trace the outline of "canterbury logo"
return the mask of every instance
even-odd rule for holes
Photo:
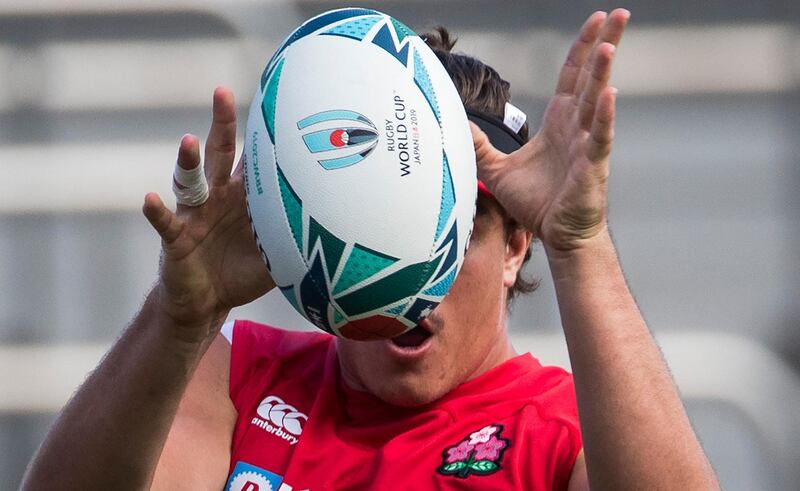
[[[287,404],[279,397],[271,395],[262,400],[256,411],[259,417],[253,417],[251,423],[263,429],[269,433],[281,438],[293,445],[297,443],[298,439],[302,432],[302,422],[308,421],[308,416],[303,413],[298,411],[294,406]]]
[[[297,123],[298,130],[309,130],[301,136],[310,153],[317,154],[319,164],[327,170],[339,169],[357,164],[366,158],[376,146],[378,141],[378,133],[376,127],[367,117],[354,111],[344,110],[331,110],[317,113],[303,119]]]

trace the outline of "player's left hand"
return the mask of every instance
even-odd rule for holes
[[[618,9],[609,14],[597,12],[588,18],[571,48],[560,74],[556,91],[547,108],[541,129],[527,144],[512,154],[505,154],[493,148],[485,134],[472,124],[479,177],[508,212],[543,242],[546,248],[563,251],[574,250],[607,228],[607,179],[609,172],[609,157],[613,141],[616,89],[608,85],[614,53],[630,16],[628,10]]]

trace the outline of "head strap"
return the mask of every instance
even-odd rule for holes
[[[492,145],[499,150],[505,153],[511,153],[525,144],[525,141],[520,136],[505,125],[503,121],[491,115],[465,107],[468,119],[477,125],[487,136]]]

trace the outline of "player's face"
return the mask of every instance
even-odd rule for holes
[[[458,385],[479,375],[514,355],[506,333],[505,322],[506,288],[513,283],[531,237],[523,232],[515,232],[508,241],[499,205],[483,196],[479,200],[472,238],[461,269],[448,294],[428,318],[412,331],[392,340],[356,341],[337,338],[337,348],[344,379],[353,388],[371,393],[384,401],[403,406],[419,405],[438,399]]]

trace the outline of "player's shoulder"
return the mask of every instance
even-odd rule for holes
[[[231,343],[231,366],[235,371],[238,366],[247,367],[247,371],[251,371],[261,366],[269,366],[281,365],[285,367],[317,365],[325,359],[333,341],[333,337],[323,333],[287,330],[268,325],[246,320],[238,320],[224,324],[221,333]]]
[[[560,367],[543,365],[529,352],[507,361],[483,375],[475,382],[485,387],[475,387],[476,391],[492,399],[496,393],[498,402],[505,401],[512,405],[532,406],[543,420],[556,419],[563,417],[570,419],[578,417],[572,374]]]
[[[544,366],[530,354],[526,353],[511,359],[460,386],[442,400],[442,405],[458,418],[466,417],[475,412],[481,413],[496,420],[522,421],[526,427],[537,427],[550,423],[578,427],[578,415],[572,375],[561,367]]]
[[[520,388],[529,394],[530,404],[534,406],[542,419],[562,421],[572,424],[576,424],[578,415],[573,376],[562,367],[541,365],[538,360],[532,357],[534,361],[530,366],[529,372],[524,376],[520,378]]]
[[[261,389],[280,380],[298,386],[317,386],[331,361],[333,337],[323,333],[292,331],[250,321],[240,320],[225,324],[220,334],[230,341],[230,396],[238,409],[261,397]]]
[[[261,356],[272,358],[287,358],[309,350],[321,349],[326,350],[332,341],[332,336],[318,332],[298,331],[288,330],[247,320],[226,321],[220,332],[228,341],[232,347],[245,347]]]
[[[580,427],[577,404],[572,374],[560,367],[542,365],[532,354],[526,353],[508,361],[485,375],[491,380],[494,390],[489,390],[484,393],[483,402],[487,411],[517,427],[528,440],[531,436],[540,441],[544,435],[551,435],[544,440],[553,439],[558,440],[565,438],[580,442]]]

